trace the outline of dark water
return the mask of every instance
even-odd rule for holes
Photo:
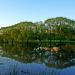
[[[71,53],[70,51],[70,54],[67,51],[67,53],[60,51],[62,52],[54,53],[49,51],[41,50],[41,46],[40,48],[37,47],[35,48],[31,46],[32,47],[28,47],[25,45],[20,44],[12,45],[4,44],[0,46],[0,75],[75,75],[75,63],[74,52]],[[68,56],[67,56],[68,54],[70,55]]]

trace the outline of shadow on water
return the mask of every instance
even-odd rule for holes
[[[22,44],[16,44],[12,45],[6,44],[1,44],[0,48],[0,52],[1,58],[0,56],[0,61],[2,64],[0,66],[0,75],[70,75],[71,73],[74,74],[75,72],[74,73],[75,67],[75,57],[74,59],[75,55],[75,46],[73,45],[68,45],[68,46],[66,45],[62,46],[60,50],[56,51],[52,50],[54,49],[54,47],[50,48],[40,46],[42,47],[40,47],[36,44],[28,44],[30,45]],[[70,73],[67,72],[69,71]]]

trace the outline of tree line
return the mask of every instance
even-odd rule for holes
[[[16,42],[21,43],[28,42],[26,43],[31,42],[39,42],[41,44],[43,42],[45,42],[50,43],[52,39],[53,41],[55,40],[60,41],[58,40],[63,40],[74,41],[75,39],[75,21],[73,20],[68,19],[63,17],[58,17],[54,18],[48,19],[43,22],[35,22],[37,23],[29,22],[21,22],[14,25],[8,27],[4,27],[0,29],[0,42],[3,43],[3,42],[6,43],[11,43]]]

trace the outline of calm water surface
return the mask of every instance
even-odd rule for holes
[[[74,58],[72,59],[67,60],[69,59],[60,59],[56,58],[56,55],[53,55],[55,54],[48,51],[42,51],[34,49],[33,48],[29,49],[25,47],[24,47],[21,45],[12,46],[10,45],[11,46],[7,45],[1,45],[0,48],[0,75],[75,75],[75,64],[74,66],[75,62],[75,59]],[[30,51],[31,50],[33,51]]]

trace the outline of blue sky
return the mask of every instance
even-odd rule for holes
[[[16,23],[23,21],[32,21],[34,22],[39,21],[43,21],[49,18],[54,17],[59,17],[61,16],[66,17],[72,19],[74,19],[75,21],[75,0],[0,0],[0,27],[3,27],[15,24]]]

